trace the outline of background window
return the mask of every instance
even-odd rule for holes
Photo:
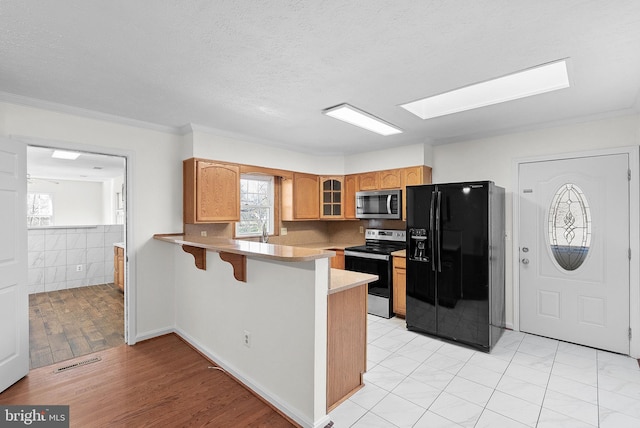
[[[27,211],[28,227],[45,226],[53,225],[53,207],[51,195],[46,193],[27,193]]]
[[[274,228],[274,178],[270,176],[252,175],[242,175],[240,182],[240,222],[236,222],[236,237],[262,235],[263,225],[266,225],[269,234],[273,234]]]

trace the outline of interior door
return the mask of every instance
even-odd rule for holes
[[[629,161],[627,153],[521,164],[519,169],[520,237],[520,327],[523,331],[625,354],[629,354],[629,266]]]
[[[0,393],[6,389],[28,373],[29,363],[28,297],[26,287],[27,271],[26,188],[26,144],[0,138],[0,309]]]

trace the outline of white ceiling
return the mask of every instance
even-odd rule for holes
[[[179,129],[189,123],[251,140],[314,154],[347,154],[417,143],[439,144],[497,134],[640,111],[640,1],[531,0],[401,1],[373,0],[285,1],[218,0],[214,1],[122,0],[113,1],[81,0],[59,2],[30,0],[1,0],[0,11],[0,99],[30,103],[33,99],[137,120]],[[572,88],[424,121],[397,106],[406,102],[563,58],[568,58]],[[405,133],[385,138],[321,115],[323,109],[347,102],[403,129]]]
[[[116,156],[82,152],[78,158],[74,160],[59,159],[50,157],[55,150],[50,148],[29,146],[27,149],[27,170],[28,176],[31,182],[37,182],[39,178],[48,181],[62,180],[83,181],[104,181],[118,177],[124,178],[125,174],[125,158]]]

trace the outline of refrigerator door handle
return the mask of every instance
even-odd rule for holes
[[[437,249],[437,271],[441,273],[441,247],[440,236],[441,230],[440,232],[441,226],[441,200],[442,198],[440,190],[437,193],[437,204],[435,218],[435,222]]]
[[[431,257],[432,271],[436,271],[435,251],[435,247],[436,243],[435,238],[434,228],[435,202],[437,194],[434,190],[431,195],[430,211],[429,222],[429,235],[431,246],[430,244],[431,250]]]

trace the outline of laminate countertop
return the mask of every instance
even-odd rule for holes
[[[406,250],[399,250],[391,253],[391,256],[395,257],[399,257],[406,258]]]
[[[212,237],[186,236],[182,234],[155,234],[154,239],[160,240],[180,245],[185,245],[198,248],[203,248],[208,250],[242,255],[255,258],[261,258],[289,262],[295,262],[310,261],[323,258],[330,258],[335,256],[335,252],[316,248],[308,248],[240,240]]]
[[[333,250],[337,249],[342,250],[349,247],[358,246],[364,245],[364,241],[362,242],[353,242],[349,243],[343,242],[325,242],[315,243],[299,244],[301,245],[293,244],[296,246],[303,248],[320,249],[329,250]]]
[[[330,271],[330,281],[328,294],[333,294],[375,281],[379,278],[377,275],[363,273],[333,268]]]
[[[224,252],[242,255],[255,258],[262,258],[290,262],[310,261],[322,258],[330,258],[335,256],[335,252],[322,249],[281,245],[239,240],[211,237],[186,236],[182,234],[155,234],[154,239],[180,245],[184,245],[219,252]],[[377,280],[379,276],[370,274],[336,269],[330,269],[330,276],[328,294],[333,294]],[[336,244],[329,247],[336,248]]]

